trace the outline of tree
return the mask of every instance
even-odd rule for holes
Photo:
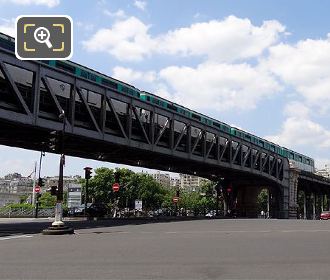
[[[46,192],[44,193],[43,193],[39,199],[40,207],[41,208],[45,208],[54,207],[56,204],[56,196],[52,196],[50,193]]]
[[[257,198],[258,212],[259,214],[262,211],[267,212],[268,197],[268,193],[267,189],[262,189]]]
[[[149,175],[145,174],[139,174],[124,168],[110,169],[103,167],[95,170],[95,175],[89,181],[89,193],[90,197],[94,198],[95,202],[102,202],[111,205],[114,201],[118,199],[118,204],[119,208],[129,207],[133,208],[136,199],[142,199],[144,208],[150,210],[156,209],[160,208],[165,198],[167,191]],[[113,183],[115,183],[115,171],[119,176],[119,180],[120,188],[118,192],[113,192],[112,187]],[[85,180],[81,180],[84,187],[85,185]]]

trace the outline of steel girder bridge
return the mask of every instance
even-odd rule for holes
[[[168,111],[159,106],[146,103],[135,97],[122,94],[111,88],[54,68],[37,61],[20,61],[10,51],[0,48],[0,144],[34,150],[59,153],[59,150],[51,150],[49,145],[50,131],[65,131],[63,152],[68,155],[118,163],[196,175],[214,180],[222,178],[234,184],[235,180],[275,186],[279,194],[278,208],[281,217],[288,217],[289,209],[289,165],[287,159],[260,147],[180,115]],[[64,112],[66,117],[60,120],[59,115]]]

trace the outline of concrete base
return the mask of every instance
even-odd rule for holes
[[[71,228],[67,226],[51,226],[46,229],[42,231],[42,234],[47,235],[59,235],[70,234],[74,234],[74,229]]]

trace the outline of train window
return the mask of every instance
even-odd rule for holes
[[[159,105],[159,100],[154,97],[153,98],[152,102],[155,104]]]
[[[264,147],[264,142],[261,140],[259,140],[259,145],[262,147]]]
[[[289,152],[289,159],[294,159],[294,155],[293,152]]]
[[[306,158],[306,163],[309,165],[311,165],[310,161],[311,160]]]
[[[95,81],[97,80],[97,75],[90,73],[90,80]]]
[[[87,79],[89,78],[89,73],[86,71],[81,69],[81,73],[80,76]]]
[[[200,121],[201,121],[201,117],[194,113],[192,113],[192,118],[196,119]]]
[[[167,108],[176,112],[177,112],[177,107],[172,104],[167,104]]]
[[[220,128],[220,124],[215,122],[213,122],[213,126]]]
[[[222,130],[225,132],[230,133],[230,129],[229,126],[222,124]]]
[[[302,162],[302,156],[299,155],[298,157],[298,161],[301,162]]]
[[[104,85],[114,89],[117,89],[117,83],[111,81],[104,78],[102,78],[101,83]]]
[[[75,73],[75,69],[76,69],[74,66],[70,65],[67,63],[65,63],[61,61],[56,61],[56,67],[63,70],[67,72],[74,73]]]
[[[284,157],[288,157],[288,151],[284,149],[282,149],[282,154]]]
[[[251,136],[247,134],[245,134],[245,139],[249,141],[251,141]]]
[[[275,152],[275,146],[271,144],[270,146],[270,150],[274,152]]]

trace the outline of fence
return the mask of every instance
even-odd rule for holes
[[[35,209],[17,208],[11,208],[10,207],[6,208],[0,209],[0,217],[4,218],[8,218],[29,217],[34,217],[35,215]],[[38,210],[38,217],[54,217],[55,215],[55,211],[54,207],[50,208],[43,208]]]

